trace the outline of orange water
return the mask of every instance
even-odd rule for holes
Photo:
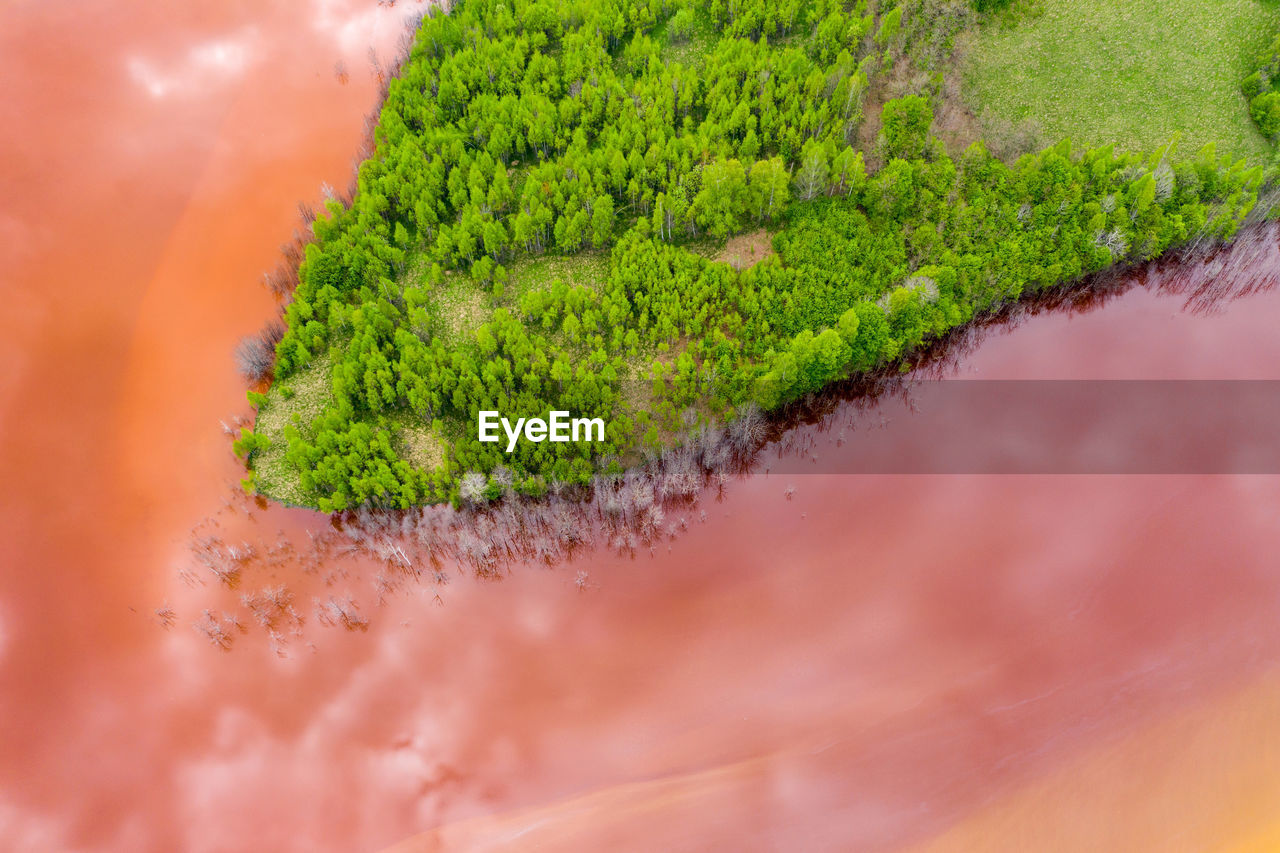
[[[12,2],[0,10],[0,200],[0,260],[6,308],[0,315],[0,468],[5,486],[0,539],[0,837],[10,849],[211,850],[440,850],[545,843],[549,848],[694,849],[1198,849],[1266,844],[1280,822],[1277,745],[1280,576],[1274,566],[1280,483],[1265,477],[758,476],[701,499],[708,520],[635,560],[597,551],[559,568],[517,567],[501,581],[478,581],[454,569],[377,603],[376,567],[333,552],[303,557],[325,518],[232,500],[238,471],[217,421],[248,413],[228,353],[273,310],[257,280],[295,227],[297,199],[318,200],[322,181],[343,188],[374,93],[368,48],[389,57],[408,9],[352,0],[204,5]],[[1168,269],[1099,308],[1037,315],[1010,332],[991,332],[960,370],[984,377],[1278,377],[1280,294],[1256,293],[1202,315],[1152,280],[1191,273]],[[220,653],[190,627],[204,609],[233,610],[240,593],[286,584],[307,622],[278,655],[255,626]],[[261,555],[232,592],[192,567],[189,542],[208,533],[256,545]],[[320,624],[313,602],[351,594],[370,625],[354,633]],[[1260,281],[1279,267],[1273,244],[1256,261]],[[166,630],[153,611],[165,603],[178,619]]]

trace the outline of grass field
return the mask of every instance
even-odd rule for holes
[[[965,99],[980,116],[1012,122],[1035,122],[1045,145],[1069,136],[1079,145],[1115,144],[1118,150],[1151,150],[1181,131],[1180,154],[1189,156],[1207,142],[1216,142],[1220,152],[1262,161],[1270,150],[1250,119],[1239,83],[1252,69],[1253,58],[1270,40],[1277,27],[1277,0],[1039,0],[1035,9],[1011,27],[996,23],[985,26],[970,46],[963,69]]]
[[[271,446],[254,457],[253,465],[258,493],[290,505],[306,505],[306,497],[301,489],[297,473],[286,461],[287,442],[284,429],[291,423],[300,425],[314,421],[333,400],[331,388],[332,362],[328,355],[314,359],[312,364],[284,380],[273,383],[268,395],[268,402],[258,409],[254,430],[270,439]]]

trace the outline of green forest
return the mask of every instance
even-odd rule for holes
[[[357,507],[398,508],[451,501],[479,504],[513,492],[532,496],[618,472],[702,429],[785,404],[843,377],[883,367],[955,327],[1022,297],[1119,264],[1143,261],[1190,242],[1229,239],[1255,210],[1272,174],[1262,165],[1168,145],[1143,153],[1075,149],[1068,140],[1006,164],[977,141],[950,153],[931,130],[944,98],[944,69],[955,33],[986,15],[968,4],[930,0],[870,3],[784,0],[589,0],[461,0],[446,14],[431,10],[389,87],[351,198],[330,199],[313,223],[274,345],[274,374],[265,392],[250,391],[258,420],[234,445],[251,467],[245,486],[277,500],[333,512]],[[481,444],[475,426],[480,409],[533,418],[561,409],[609,424],[604,443]],[[1270,64],[1242,85],[1261,126],[1280,121]],[[716,259],[726,238],[750,234],[771,247],[751,264]]]

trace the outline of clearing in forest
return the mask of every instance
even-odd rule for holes
[[[1220,153],[1262,162],[1271,150],[1253,124],[1240,89],[1241,80],[1253,70],[1255,57],[1267,44],[1277,25],[1277,3],[1272,0],[1040,0],[1033,10],[1018,17],[1012,25],[995,21],[983,27],[969,51],[964,71],[965,97],[990,127],[992,119],[1036,125],[1043,143],[1051,144],[1067,136],[1080,146],[1115,144],[1118,150],[1150,151],[1180,134],[1179,152],[1188,157],[1206,143],[1215,142]]]

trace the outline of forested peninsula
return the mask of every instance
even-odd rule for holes
[[[251,469],[245,486],[282,502],[333,511],[493,500],[591,486],[666,448],[690,442],[690,464],[710,466],[727,443],[708,439],[742,424],[841,378],[884,367],[949,330],[1022,297],[1195,241],[1228,240],[1250,216],[1261,216],[1275,176],[1267,166],[1170,145],[1142,153],[1074,149],[1069,140],[1005,163],[978,141],[950,148],[935,136],[935,113],[946,106],[945,68],[956,33],[997,2],[774,0],[463,0],[425,16],[381,106],[370,153],[349,196],[330,198],[311,224],[279,328],[242,353],[267,390],[249,392],[258,417],[235,444]],[[477,440],[477,414],[484,409],[531,417],[561,410],[608,424],[604,442],[489,444]],[[1280,113],[1268,66],[1241,85],[1260,125]]]

